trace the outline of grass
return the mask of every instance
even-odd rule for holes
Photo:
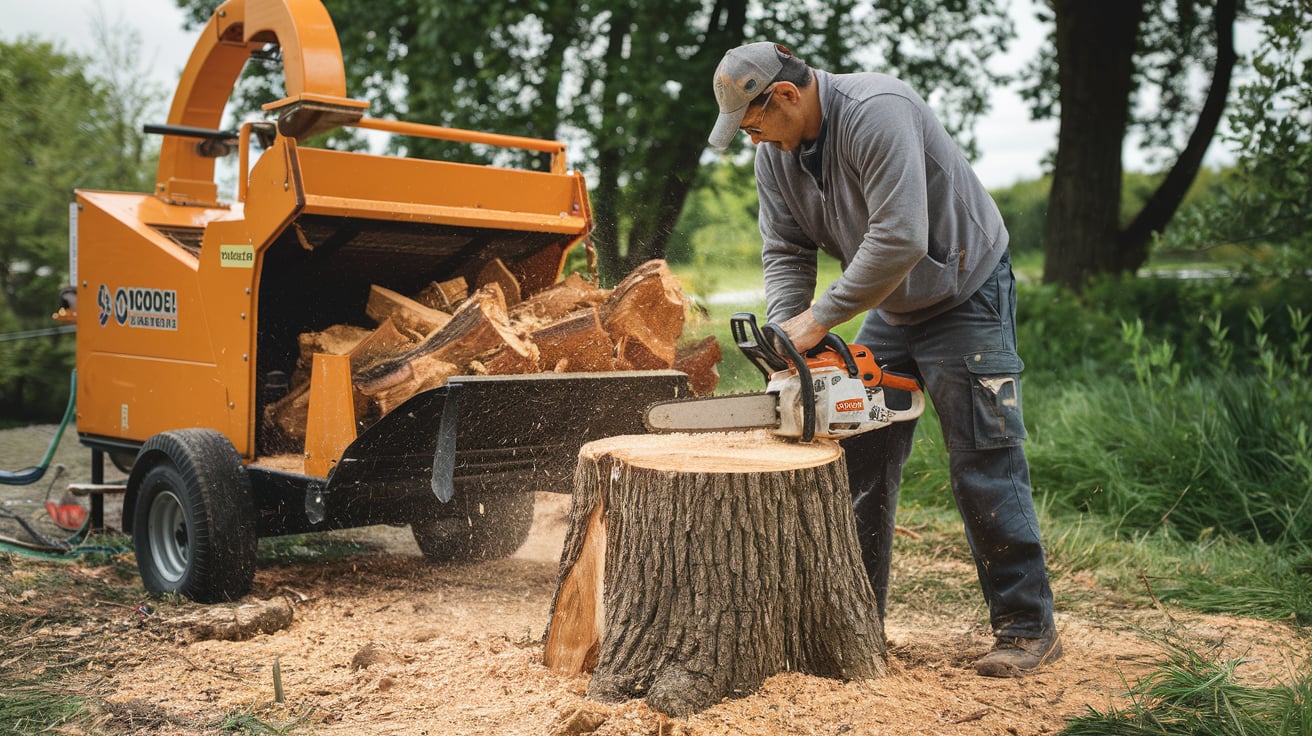
[[[131,583],[137,574],[129,556],[104,555],[93,560],[47,560],[38,565],[20,564],[15,554],[0,553],[0,599],[15,602],[0,606],[0,640],[4,654],[0,667],[0,728],[1,733],[37,733],[84,726],[92,720],[86,709],[91,664],[109,668],[114,663],[102,655],[95,642],[113,627],[108,622],[94,620],[108,609],[120,616],[130,614],[139,600],[140,586]],[[84,632],[77,636],[51,636],[48,632],[72,629]],[[89,614],[86,607],[93,604],[100,614]]]
[[[53,682],[47,681],[43,683],[7,685],[0,695],[0,734],[32,734],[46,732],[58,732],[73,727],[85,725],[91,720],[85,709],[86,698],[65,693]]]
[[[230,713],[212,727],[216,732],[227,734],[236,734],[244,736],[281,736],[294,733],[308,721],[310,712],[292,713],[290,720],[278,720],[284,714],[255,712],[265,710],[286,710],[280,706],[271,706],[265,709],[237,710]]]
[[[1061,733],[1065,736],[1304,736],[1312,732],[1312,671],[1306,671],[1288,683],[1276,683],[1266,686],[1243,683],[1238,676],[1244,660],[1221,660],[1212,653],[1200,653],[1182,644],[1167,639],[1162,642],[1166,654],[1155,663],[1151,672],[1131,688],[1126,695],[1129,705],[1104,711],[1092,709],[1086,714],[1072,719]]]
[[[350,530],[345,530],[341,533],[323,532],[262,538],[259,542],[256,562],[261,566],[286,566],[311,562],[328,562],[368,553],[377,549],[377,544],[353,538],[349,535]]]

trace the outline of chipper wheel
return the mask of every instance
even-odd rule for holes
[[[125,527],[129,517],[138,565],[145,589],[153,593],[176,592],[201,603],[238,599],[249,591],[254,578],[258,539],[255,510],[249,478],[232,443],[221,433],[203,428],[164,432],[146,441],[137,457],[129,481],[130,509],[125,507]]]
[[[497,559],[513,554],[527,538],[533,518],[534,492],[502,492],[462,493],[459,489],[450,504],[438,504],[428,508],[426,513],[411,523],[412,533],[425,558],[432,562],[456,562]]]

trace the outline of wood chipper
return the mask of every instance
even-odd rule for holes
[[[228,0],[209,19],[181,77],[163,134],[156,190],[150,194],[78,190],[72,214],[71,277],[77,296],[77,427],[80,441],[93,450],[93,483],[102,483],[104,455],[127,473],[123,513],[146,589],[209,601],[242,597],[253,581],[259,537],[377,524],[409,524],[424,555],[436,561],[509,555],[527,536],[536,490],[568,491],[578,447],[601,436],[641,432],[644,407],[688,392],[687,376],[672,369],[453,376],[439,387],[419,392],[371,423],[361,419],[346,355],[314,355],[302,443],[292,449],[295,464],[266,463],[272,434],[263,416],[287,391],[285,377],[297,370],[299,335],[339,324],[362,324],[373,287],[405,294],[500,262],[529,293],[559,282],[567,251],[586,237],[592,225],[584,180],[566,169],[564,145],[555,142],[367,118],[367,103],[346,97],[343,62],[334,25],[318,0]],[[307,138],[340,126],[538,151],[551,161],[547,170],[504,168],[308,147]],[[220,132],[221,115],[247,59],[281,53],[287,97],[264,106],[272,121],[242,124],[236,133]],[[219,202],[214,161],[236,148],[238,167],[235,202]]]

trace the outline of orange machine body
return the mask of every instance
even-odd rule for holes
[[[183,74],[168,120],[169,125],[216,129],[240,70],[251,53],[276,41],[282,50],[288,98],[266,106],[279,120],[271,143],[254,158],[253,123],[240,129],[237,201],[222,204],[217,197],[214,158],[185,135],[165,135],[155,193],[76,192],[74,282],[78,292],[77,427],[85,443],[132,448],[160,432],[191,426],[222,431],[246,460],[255,457],[263,375],[290,367],[299,333],[359,318],[371,283],[410,293],[433,281],[468,273],[495,256],[530,283],[557,280],[566,252],[590,232],[591,216],[582,177],[566,170],[562,143],[363,118],[366,103],[346,99],[342,60],[335,31],[319,0],[229,0],[211,17]],[[306,136],[341,125],[539,151],[551,154],[549,171],[513,169],[312,148],[301,145]],[[325,429],[339,448],[341,432]]]

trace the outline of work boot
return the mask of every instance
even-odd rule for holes
[[[1062,649],[1059,633],[1054,630],[1042,637],[1034,638],[997,636],[993,649],[973,664],[978,675],[990,677],[1019,677],[1061,657]]]

